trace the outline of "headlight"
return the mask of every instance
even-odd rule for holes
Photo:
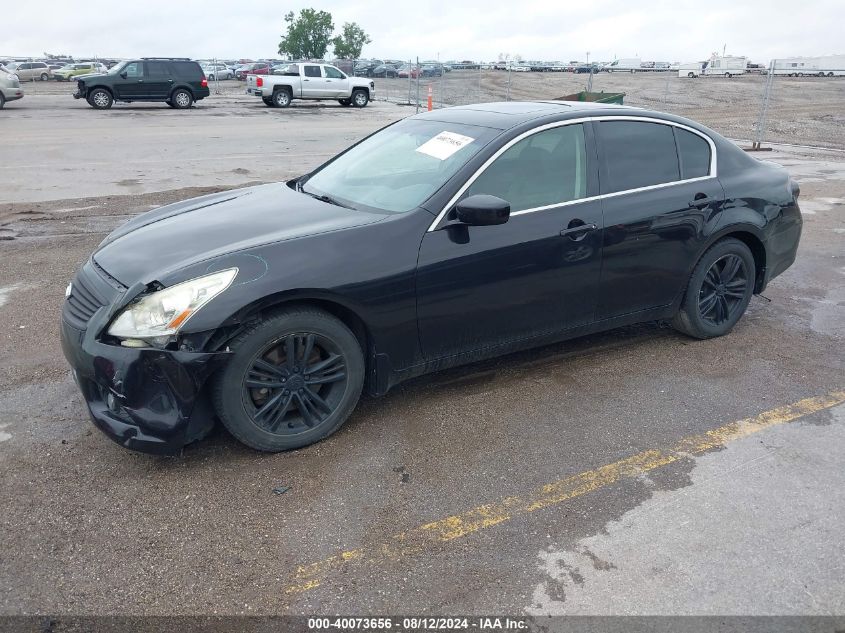
[[[145,296],[123,310],[113,322],[107,333],[117,337],[142,339],[174,335],[193,314],[214,297],[228,288],[238,272],[238,268],[232,268],[181,283]]]

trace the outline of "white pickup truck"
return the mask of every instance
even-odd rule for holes
[[[287,107],[293,99],[336,100],[343,106],[365,107],[372,97],[375,89],[373,81],[361,78],[350,77],[332,65],[302,62],[275,68],[276,75],[247,75],[247,93],[261,98],[268,107]]]

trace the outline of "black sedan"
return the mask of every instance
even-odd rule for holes
[[[398,70],[401,65],[387,64],[381,64],[372,69],[370,76],[376,78],[394,78],[398,77]]]
[[[290,181],[219,193],[174,204],[140,215],[112,233],[83,265],[67,289],[62,318],[62,344],[95,424],[122,446],[168,454],[205,435],[218,417],[234,436],[255,449],[277,451],[305,446],[335,432],[352,413],[363,390],[379,396],[403,380],[438,369],[642,321],[667,319],[681,332],[702,339],[730,333],[753,296],[794,262],[802,227],[797,187],[783,168],[754,159],[713,131],[683,118],[639,109],[583,103],[510,102],[451,108],[409,117],[370,136],[308,174]]]

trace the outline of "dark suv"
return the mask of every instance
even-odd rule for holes
[[[181,109],[191,107],[193,103],[210,95],[206,77],[198,62],[185,58],[143,58],[122,62],[103,74],[87,75],[79,79],[77,92],[72,96],[86,99],[91,106],[97,109],[108,109],[117,101],[129,102],[136,101],[162,101],[172,107]]]

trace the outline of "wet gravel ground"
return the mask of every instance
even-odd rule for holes
[[[764,157],[787,165],[801,182],[805,228],[797,263],[757,298],[731,336],[694,342],[657,323],[636,326],[428,376],[400,386],[383,399],[366,399],[341,431],[317,446],[277,456],[245,450],[222,429],[174,459],[128,453],[92,428],[58,347],[58,318],[67,280],[107,233],[133,215],[166,203],[235,185],[186,173],[189,189],[139,178],[138,190],[118,193],[80,179],[77,195],[41,200],[38,182],[20,180],[17,196],[0,204],[0,600],[0,613],[147,614],[236,613],[567,613],[567,594],[576,612],[624,612],[606,598],[616,590],[658,612],[843,613],[841,468],[842,408],[809,414],[783,431],[764,431],[727,449],[677,461],[643,476],[628,476],[583,495],[457,538],[401,550],[383,549],[399,533],[638,454],[779,406],[845,389],[845,154],[833,151],[782,148]],[[296,151],[318,153],[339,140],[327,110],[296,126]],[[291,163],[243,174],[239,181],[264,180],[296,166]],[[343,565],[331,557],[358,550],[391,554]],[[70,152],[80,139],[71,130],[53,143],[54,155]],[[756,587],[785,585],[791,589],[763,602],[756,600]],[[240,119],[239,138],[260,138],[267,130]],[[775,553],[797,547],[805,564],[795,566]],[[129,161],[104,168],[110,179],[133,170]],[[301,566],[317,575],[318,585],[303,587]],[[618,534],[627,524],[642,540],[633,543]],[[725,594],[707,590],[716,585],[732,596],[730,607],[719,611]],[[691,521],[702,526],[699,534],[676,529]],[[693,564],[702,551],[719,565]],[[654,506],[684,510],[654,514]],[[152,114],[132,118],[147,126]],[[559,571],[591,565],[574,575]],[[85,169],[83,158],[68,167]]]

